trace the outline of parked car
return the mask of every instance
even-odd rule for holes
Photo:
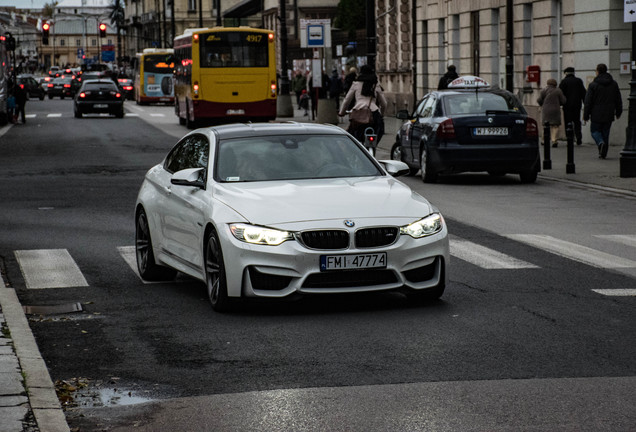
[[[16,84],[20,86],[26,90],[28,97],[36,97],[43,101],[45,96],[45,92],[34,77],[31,75],[18,75],[16,79]]]
[[[405,110],[397,112],[397,117],[405,121],[398,132],[391,153],[391,159],[404,161],[409,167],[411,176],[420,171],[424,182],[435,182],[441,174],[485,171],[492,175],[499,176],[509,173],[519,174],[522,183],[531,183],[535,181],[540,170],[539,133],[537,122],[530,117],[516,96],[506,90],[490,87],[488,83],[478,77],[468,76],[458,78],[451,83],[448,90],[434,91],[423,97],[416,105],[412,114]]]
[[[124,98],[120,90],[112,80],[108,79],[100,80],[84,80],[74,100],[74,114],[76,118],[81,118],[84,114],[93,113],[108,113],[119,118],[124,118]]]
[[[119,86],[126,98],[130,100],[134,99],[134,83],[132,79],[126,78],[120,78],[117,80]]]
[[[48,87],[48,98],[52,99],[55,97],[59,97],[62,99],[73,96],[72,88],[71,87],[72,79],[65,77],[55,78],[49,82]]]
[[[376,161],[363,146],[341,128],[330,125],[255,123],[226,125],[195,130],[182,138],[161,162],[148,171],[139,192],[136,207],[136,255],[139,273],[144,280],[170,280],[179,271],[205,282],[212,308],[224,312],[239,298],[283,298],[301,295],[320,295],[398,290],[417,301],[436,299],[443,294],[448,276],[449,248],[447,228],[439,211],[424,198],[393,177],[409,172],[403,161]]]

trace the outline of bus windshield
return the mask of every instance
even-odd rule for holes
[[[267,34],[260,33],[240,32],[219,32],[217,33],[207,33],[201,35],[200,50],[200,66],[204,68],[212,68],[235,67],[239,68],[252,67],[268,67],[268,38]]]
[[[171,74],[174,67],[174,54],[144,54],[144,72],[156,73],[165,74]]]

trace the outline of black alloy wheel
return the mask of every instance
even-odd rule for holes
[[[152,281],[171,280],[175,278],[176,274],[175,270],[162,266],[156,264],[152,246],[148,221],[145,211],[142,209],[138,212],[136,221],[135,244],[137,265],[140,276],[145,280]]]
[[[218,236],[216,231],[212,230],[208,235],[205,250],[205,269],[206,287],[209,300],[213,309],[218,312],[227,312],[230,308],[230,301],[227,291],[227,284],[222,250]]]
[[[420,165],[421,175],[423,182],[428,183],[436,183],[438,176],[438,174],[432,170],[426,146],[422,146],[420,158]]]

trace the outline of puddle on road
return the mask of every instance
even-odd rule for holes
[[[125,389],[107,388],[85,388],[80,390],[79,390],[75,396],[75,403],[80,407],[106,407],[132,405],[154,401],[154,399],[147,397],[143,397]]]

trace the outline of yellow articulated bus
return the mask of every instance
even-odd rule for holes
[[[142,53],[136,53],[137,61],[135,65],[134,83],[135,95],[135,100],[138,105],[150,103],[167,103],[172,104],[174,100],[173,71],[174,71],[174,53],[173,49],[146,48]]]
[[[228,123],[238,121],[268,121],[276,119],[277,84],[275,44],[274,33],[270,30],[245,27],[215,27],[200,29],[189,29],[174,39],[175,63],[175,111],[180,123],[192,128],[198,123]]]

